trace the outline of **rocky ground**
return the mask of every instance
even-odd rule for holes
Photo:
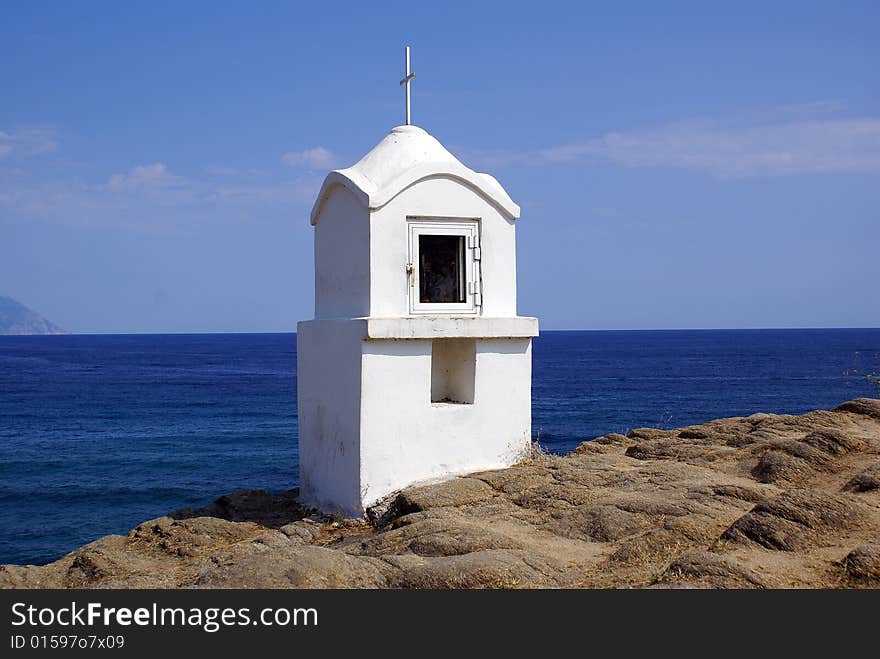
[[[227,495],[206,508],[184,510],[140,524],[126,536],[105,536],[46,566],[0,566],[0,586],[24,588],[200,588],[443,588],[620,587],[801,588],[880,587],[880,400],[862,398],[845,403],[832,411],[815,411],[799,416],[759,414],[673,430],[637,429],[625,436],[613,433],[585,443],[566,457],[541,455],[505,470],[477,473],[443,483],[405,490],[374,515],[375,523],[315,517],[297,506],[295,490],[278,496],[256,491]]]

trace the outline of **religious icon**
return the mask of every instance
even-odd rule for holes
[[[465,303],[464,278],[464,247],[465,237],[458,235],[420,235],[419,240],[419,294],[421,303]]]

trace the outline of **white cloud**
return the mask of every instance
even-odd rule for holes
[[[165,164],[160,162],[148,165],[138,165],[132,168],[128,173],[111,175],[106,186],[115,190],[139,190],[169,186],[182,183],[183,179],[170,173]]]
[[[236,168],[218,165],[209,165],[204,168],[204,172],[210,176],[217,177],[230,177],[239,175],[240,171]]]
[[[628,167],[669,167],[699,170],[721,177],[737,178],[776,175],[852,172],[880,172],[880,117],[834,118],[826,115],[845,109],[843,104],[827,101],[777,108],[731,117],[688,120],[639,130],[609,132],[598,137],[525,152],[491,151],[465,151],[466,156],[483,167],[495,167],[605,161]]]
[[[313,201],[320,188],[321,180],[308,174],[290,181],[266,181],[244,182],[237,184],[231,184],[202,186],[200,197],[205,203],[224,205],[236,205],[263,204],[280,207],[305,204]]]
[[[327,169],[331,168],[337,159],[335,155],[327,149],[321,146],[318,146],[313,148],[285,153],[282,157],[282,162],[290,166],[301,167],[305,167],[311,169]]]
[[[203,168],[203,173],[210,177],[217,178],[235,179],[252,180],[266,175],[267,171],[251,167],[249,168],[239,168],[222,165],[208,165]]]
[[[7,157],[18,156],[27,157],[41,155],[54,151],[58,146],[52,130],[42,127],[25,127],[6,131],[0,131],[0,159]]]
[[[125,173],[115,174],[102,182],[90,183],[74,176],[53,175],[47,178],[44,173],[0,166],[0,223],[36,219],[74,225],[90,225],[125,226],[145,232],[184,231],[220,222],[286,221],[297,216],[307,226],[308,210],[321,185],[320,177],[310,172],[300,172],[293,176],[280,179],[269,175],[190,178],[176,175],[162,162],[135,166]]]
[[[703,170],[724,177],[741,177],[788,174],[880,171],[880,119],[864,118],[860,119],[827,119],[745,126],[726,126],[716,121],[695,121],[669,125],[643,131],[608,133],[596,139],[541,150],[538,155],[542,162],[567,162],[585,159],[604,159],[629,167],[662,166]]]

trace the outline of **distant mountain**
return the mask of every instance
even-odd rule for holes
[[[0,335],[32,335],[65,334],[64,330],[32,310],[11,298],[0,296]]]

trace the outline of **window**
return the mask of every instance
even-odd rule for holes
[[[409,222],[409,262],[408,266],[410,313],[441,313],[474,314],[481,305],[479,232],[477,220],[411,220]]]

